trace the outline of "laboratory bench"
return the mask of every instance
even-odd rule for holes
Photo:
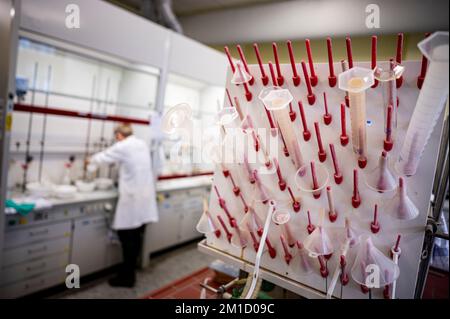
[[[17,214],[6,214],[5,219],[5,226],[2,262],[0,274],[0,298],[11,298],[20,297],[58,285],[64,284],[67,275],[65,267],[69,264],[75,264],[79,266],[81,277],[106,269],[120,263],[122,257],[120,244],[116,236],[110,229],[118,193],[114,190],[78,194],[71,199],[51,199],[52,208],[35,210],[24,216]],[[152,253],[201,237],[201,234],[196,231],[195,226],[202,213],[202,199],[210,192],[211,176],[196,176],[198,177],[179,178],[158,181],[156,185],[159,216],[159,222],[147,225],[145,232],[141,257],[141,266],[148,266]]]

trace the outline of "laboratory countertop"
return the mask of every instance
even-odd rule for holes
[[[201,187],[205,187],[212,184],[212,176],[196,176],[194,177],[180,178],[158,181],[156,184],[156,192],[165,192]],[[74,197],[62,199],[60,198],[49,198],[48,200],[51,207],[75,204],[102,200],[115,199],[118,195],[117,189],[111,189],[113,190],[99,191],[99,190],[87,193],[77,193]],[[22,197],[22,193],[12,193],[9,197],[13,199]],[[40,209],[34,209],[37,211]]]

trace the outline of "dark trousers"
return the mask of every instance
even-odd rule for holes
[[[134,229],[118,230],[117,233],[121,243],[123,255],[123,262],[120,267],[118,277],[123,280],[132,282],[134,283],[136,278],[135,271],[136,266],[139,255],[141,248],[143,232],[144,232],[145,225]]]

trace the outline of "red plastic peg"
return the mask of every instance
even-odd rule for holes
[[[322,256],[318,256],[318,258],[320,266],[320,273],[323,278],[329,277],[328,276],[329,273],[327,268],[323,259],[324,257]]]
[[[247,227],[249,231],[250,235],[252,239],[253,245],[253,249],[254,247],[255,252],[257,252],[259,247],[259,242],[256,237],[254,233],[251,229],[248,223],[247,222]]]
[[[274,57],[277,73],[277,82],[279,86],[282,86],[284,83],[284,77],[282,76],[279,59],[277,50],[277,46],[276,43],[272,43],[273,53],[274,53]]]
[[[309,141],[309,140],[311,137],[311,133],[308,129],[305,115],[303,105],[301,101],[298,101],[298,104],[301,117],[301,120],[303,128],[303,135],[304,141]]]
[[[278,179],[278,184],[281,191],[283,191],[285,190],[287,185],[282,176],[278,161],[276,158],[273,158],[273,161],[275,165],[276,169],[276,171]]]
[[[248,84],[244,82],[243,85],[245,92],[245,96],[248,102],[249,100],[249,103],[252,99],[252,93],[250,91],[248,87]],[[238,70],[240,73],[242,78],[244,78],[243,73],[241,68],[241,64],[237,64]]]
[[[332,41],[330,37],[328,37],[327,40],[328,61],[329,67],[329,74],[328,78],[329,86],[334,88],[337,82],[337,78],[334,71],[333,59],[332,50]]]
[[[314,65],[313,61],[311,48],[309,39],[306,39],[305,42],[308,59],[309,66],[310,70],[310,78],[311,84],[314,88],[318,83],[318,78],[316,74],[314,69]]]
[[[265,241],[268,248],[269,254],[269,255],[273,260],[276,256],[276,251],[274,247],[272,245],[269,239],[270,238],[266,238],[266,241]]]
[[[384,150],[387,152],[391,151],[393,147],[392,132],[392,115],[393,109],[392,105],[389,105],[387,109],[386,134],[383,144]]]
[[[378,206],[379,205],[375,204],[374,209],[374,215],[373,220],[370,225],[371,232],[375,234],[379,232],[380,228],[380,226],[378,220]]]
[[[301,84],[301,79],[299,75],[298,74],[295,62],[292,44],[291,40],[287,41],[287,45],[289,54],[290,61],[293,75],[292,78],[293,83],[296,87]]]
[[[229,51],[229,49],[226,45],[224,48],[224,50],[227,56],[231,69],[234,75],[235,71],[235,66],[233,60]]]
[[[340,170],[339,166],[335,152],[335,149],[333,144],[329,144],[331,155],[334,168],[334,179],[336,183],[337,184],[341,184],[343,180],[343,176]]]
[[[219,205],[224,211],[228,218],[230,226],[234,228],[236,225],[236,221],[234,217],[233,218],[227,208],[225,200],[221,197],[219,192],[217,188],[218,187],[214,185],[214,188],[218,198],[219,204]]]
[[[371,69],[374,70],[377,66],[377,36],[375,35],[373,35],[371,39]],[[376,88],[378,85],[378,81],[376,78],[372,87],[372,88]]]
[[[353,188],[352,205],[354,208],[358,208],[360,206],[361,202],[361,200],[358,187],[358,173],[357,169],[354,169],[353,174]]]
[[[291,122],[294,122],[296,118],[296,112],[293,110],[292,103],[291,101],[289,104],[290,112],[289,110],[289,115]]]
[[[318,122],[314,122],[315,132],[319,150],[318,151],[318,157],[320,161],[320,162],[324,162],[326,159],[327,155],[323,147],[320,130]]]
[[[262,61],[262,60],[258,46],[255,42],[253,45],[253,46],[258,63],[260,69],[261,77],[261,81],[264,86],[268,85],[269,79],[264,69],[264,67]]]
[[[286,142],[283,135],[281,130],[278,130],[279,133],[283,144],[283,152],[286,157],[290,157],[288,156],[290,155],[287,147]],[[279,126],[278,122],[277,125]]]
[[[278,86],[278,81],[273,67],[273,63],[270,61],[268,62],[270,74],[271,75],[272,85],[274,86]]]
[[[315,230],[315,226],[311,223],[310,212],[308,209],[307,213],[308,223],[307,228],[308,234],[310,234]]]
[[[312,179],[313,193],[313,197],[316,199],[320,198],[321,194],[321,191],[317,189],[319,189],[318,180],[317,182],[317,177],[315,169],[315,164],[314,162],[310,162],[311,175]]]
[[[421,89],[425,78],[428,64],[428,62],[427,58],[423,55],[422,54],[421,70],[417,80],[417,86],[420,90]],[[430,34],[431,33],[426,33],[425,36],[425,38],[429,36]]]
[[[242,202],[244,206],[244,212],[247,213],[249,209],[247,204],[241,192],[240,195],[239,195]]]
[[[231,234],[222,218],[219,214],[217,217],[226,234],[227,239],[230,244],[231,242],[232,234]]]
[[[324,110],[325,112],[323,116],[324,123],[325,125],[329,125],[332,121],[332,116],[329,112],[328,109],[326,93],[327,92],[323,92],[324,104]]]
[[[243,51],[240,45],[237,45],[237,50],[240,57],[242,63],[243,63],[245,71],[249,74],[251,75],[246,59]],[[248,83],[251,85],[255,84],[254,83],[254,78],[252,75],[252,77]]]
[[[341,255],[340,258],[341,273],[340,277],[340,281],[343,286],[347,285],[349,281],[349,277],[347,273],[346,272],[346,260],[345,256]]]
[[[329,185],[326,189],[328,202],[329,206],[329,211],[328,213],[330,222],[335,222],[338,216],[337,212],[334,205],[334,199],[332,195],[331,187]]]
[[[291,259],[292,261],[293,256],[292,255],[289,251],[288,245],[287,245],[285,237],[282,235],[280,235],[280,241],[281,241],[284,252],[284,257],[285,261],[289,266]]]
[[[341,64],[342,72],[344,72],[348,70],[349,69],[348,62],[347,60],[341,60]],[[349,106],[349,95],[347,91],[345,93],[345,104],[348,108]]]
[[[395,245],[394,244],[393,250],[397,253],[398,253],[400,249],[399,248],[399,247],[401,236],[402,235],[398,234]],[[390,255],[392,259],[393,256],[392,251],[390,251]]]
[[[307,86],[308,94],[307,96],[308,102],[310,105],[314,105],[316,98],[315,94],[313,93],[310,80],[306,66],[306,63],[303,61],[301,61],[302,69],[305,80],[306,86]]]
[[[295,212],[299,212],[301,207],[300,203],[298,202],[294,196],[292,191],[290,187],[288,186],[287,188],[293,203],[292,202],[293,209]]]
[[[239,196],[240,192],[240,188],[236,185],[234,180],[231,174],[231,171],[229,175],[229,176],[233,186],[233,192],[235,196]]]
[[[404,37],[403,33],[398,33],[397,40],[396,60],[396,62],[400,64],[402,63],[402,59],[403,47]],[[397,88],[400,88],[402,86],[403,80],[403,76],[401,76],[397,79],[396,80],[396,84]]]
[[[353,68],[353,57],[352,52],[351,39],[350,37],[346,37],[346,45],[348,65],[349,69]]]
[[[344,104],[341,103],[341,130],[340,141],[342,146],[346,146],[348,144],[349,140],[349,138],[346,132],[346,117],[345,108]]]

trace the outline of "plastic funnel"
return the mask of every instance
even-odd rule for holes
[[[305,192],[312,193],[316,198],[320,197],[321,190],[328,185],[329,174],[325,166],[314,161],[306,164],[300,168],[297,172],[295,177],[295,181],[299,189]]]
[[[392,216],[397,219],[404,220],[411,220],[415,218],[419,215],[419,210],[411,200],[407,194],[407,190],[405,181],[401,176],[399,179],[399,183],[396,194],[394,196],[386,205],[384,209],[386,213],[390,214]]]
[[[366,175],[365,182],[368,187],[376,191],[381,193],[385,192],[392,191],[396,188],[396,180],[394,176],[391,172],[388,165],[388,157],[387,152],[383,151],[379,159],[378,166]]]
[[[351,270],[351,276],[358,284],[363,285],[369,288],[381,288],[392,283],[399,277],[400,271],[399,267],[394,262],[375,247],[370,236],[365,235],[361,239],[361,245],[359,249],[353,266]]]

